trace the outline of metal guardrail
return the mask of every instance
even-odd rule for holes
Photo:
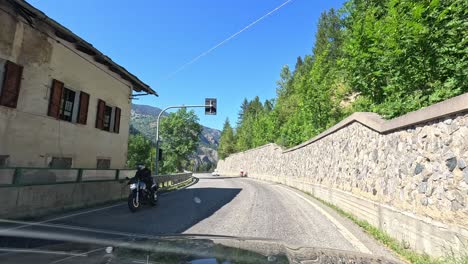
[[[163,175],[159,175],[154,177],[154,178],[159,186],[162,187],[166,187],[178,184],[182,182],[186,181],[192,177],[192,173],[179,173],[181,174]]]
[[[0,168],[0,186],[23,185],[40,185],[55,184],[70,183],[94,181],[114,181],[125,178],[127,176],[132,178],[135,174],[136,170],[128,170],[124,169],[120,170],[116,169],[83,169],[85,168],[67,169],[37,168],[15,167],[17,168]]]
[[[83,168],[69,169],[36,168],[17,167],[13,168],[6,167],[8,168],[0,168],[0,187],[17,186],[42,185],[48,185],[83,182],[104,181],[117,181],[125,179],[127,177],[132,178],[135,174],[137,170],[125,169],[87,169]],[[187,180],[192,176],[192,173],[180,173],[182,174],[164,175],[160,175],[154,178],[160,186],[174,185]]]

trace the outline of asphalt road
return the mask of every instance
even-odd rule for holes
[[[366,234],[357,226],[337,213],[308,196],[296,190],[280,185],[247,178],[237,178],[199,174],[197,183],[187,188],[161,195],[158,207],[151,207],[145,206],[135,213],[129,211],[126,204],[121,202],[108,206],[82,210],[39,220],[41,224],[61,225],[78,229],[97,229],[107,233],[120,232],[143,235],[160,235],[183,234],[214,235],[276,239],[280,240],[287,244],[301,246],[328,248],[373,254],[395,260],[395,256],[388,250]],[[13,228],[26,229],[35,227],[12,225]]]

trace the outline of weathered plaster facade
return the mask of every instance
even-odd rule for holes
[[[111,168],[124,168],[126,160],[131,102],[130,98],[133,87],[132,83],[96,60],[93,56],[77,50],[75,45],[57,37],[53,27],[46,23],[44,19],[35,18],[34,28],[20,16],[16,14],[8,4],[2,3],[0,11],[0,58],[24,66],[16,109],[0,105],[0,155],[9,155],[7,166],[46,167],[51,157],[72,157],[74,167],[95,168],[97,158],[111,158]],[[52,82],[54,78],[64,83],[66,88],[90,94],[86,125],[64,121],[48,116],[48,111]],[[95,125],[98,99],[104,100],[107,104],[121,108],[120,130],[118,134],[97,129]]]

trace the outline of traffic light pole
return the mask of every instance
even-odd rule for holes
[[[175,106],[171,106],[167,107],[161,111],[158,115],[157,119],[156,138],[156,145],[155,164],[155,176],[158,176],[158,169],[159,159],[159,131],[160,119],[163,113],[168,110],[171,109],[190,108],[203,108],[212,107],[214,106],[210,103],[209,105],[187,105]]]

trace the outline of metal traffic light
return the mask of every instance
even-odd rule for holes
[[[205,114],[208,115],[216,115],[217,109],[217,99],[215,98],[206,98],[205,101]]]

